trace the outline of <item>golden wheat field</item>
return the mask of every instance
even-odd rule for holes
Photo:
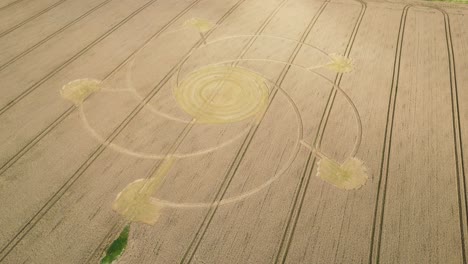
[[[324,263],[468,263],[468,5],[458,1],[345,0],[0,0],[0,263],[79,264],[84,263],[215,264]]]

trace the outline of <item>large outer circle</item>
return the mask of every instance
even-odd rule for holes
[[[269,80],[277,90],[284,94],[295,110],[297,119],[299,124],[298,129],[298,140],[295,145],[295,150],[288,161],[286,166],[279,171],[267,181],[256,188],[236,196],[211,203],[177,203],[155,198],[152,199],[163,205],[176,208],[204,208],[238,202],[260,191],[268,186],[272,183],[288,169],[297,155],[300,147],[300,142],[303,133],[301,117],[298,110],[293,101],[285,91],[274,83]],[[251,61],[261,61],[279,63],[296,67],[306,70],[321,77],[330,83],[332,87],[341,93],[352,107],[358,122],[358,138],[354,147],[352,154],[354,156],[359,146],[361,138],[361,123],[358,111],[354,104],[347,94],[339,87],[326,77],[309,68],[291,63],[265,59],[247,59]],[[315,49],[328,56],[324,51],[312,45],[294,40],[281,37],[264,35],[243,35],[241,36],[234,36],[215,40],[207,43],[204,47],[210,44],[239,37],[263,37],[277,39],[282,39],[296,43],[311,48]],[[134,90],[134,95],[141,100],[145,99],[137,91],[134,87],[132,82],[130,73],[139,52],[137,52],[132,59],[127,75],[127,82],[130,88]],[[186,62],[197,48],[189,53],[178,67],[177,72],[177,83],[179,83],[180,71],[185,62]],[[161,155],[152,155],[151,158],[158,159],[165,158]],[[111,148],[116,147],[122,149],[122,148],[112,143],[108,144]],[[177,118],[172,118],[168,115],[163,115],[172,120],[179,121]],[[229,63],[234,61],[225,61],[217,64]],[[141,156],[141,154],[133,153],[134,156]],[[153,109],[156,114],[158,111]],[[153,107],[146,105],[151,109]],[[140,51],[145,48],[143,46]]]

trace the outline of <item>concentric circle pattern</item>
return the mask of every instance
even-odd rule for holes
[[[181,108],[195,119],[199,123],[208,123],[215,124],[230,123],[244,120],[263,112],[268,104],[269,90],[267,83],[263,77],[256,73],[245,68],[233,66],[220,65],[216,66],[209,66],[201,68],[190,73],[174,88],[173,92],[176,99]]]

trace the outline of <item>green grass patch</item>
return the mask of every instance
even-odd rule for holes
[[[101,260],[101,264],[110,264],[112,263],[120,257],[124,251],[127,245],[130,227],[130,224],[127,224],[117,239],[113,241],[113,242],[109,247],[106,252],[106,256]]]

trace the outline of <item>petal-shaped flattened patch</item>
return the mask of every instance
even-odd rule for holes
[[[113,205],[113,209],[120,214],[125,217],[128,221],[139,222],[153,225],[157,220],[159,216],[161,207],[150,199],[152,193],[148,192],[145,192],[145,183],[146,185],[148,180],[141,179],[131,183],[123,190],[119,193]]]
[[[212,22],[208,20],[199,18],[193,18],[186,21],[185,21],[184,25],[188,25],[193,27],[197,29],[199,32],[204,33],[210,30],[214,26]]]
[[[134,222],[139,222],[153,225],[158,220],[162,206],[151,199],[152,194],[158,189],[161,184],[163,179],[174,163],[174,157],[168,157],[160,164],[158,168],[150,178],[136,180],[125,187],[118,195],[113,205],[113,209],[124,217],[129,221]]]
[[[78,106],[90,95],[95,92],[99,91],[101,88],[101,82],[97,80],[89,79],[79,79],[70,82],[62,87],[60,91],[61,96],[66,99],[69,100]]]
[[[318,165],[318,169],[317,176],[329,183],[339,188],[348,190],[353,189],[357,189],[364,185],[368,179],[367,170],[362,161],[358,159],[354,158],[349,158],[342,164],[330,159],[324,157],[319,160]]]
[[[332,61],[327,64],[326,67],[331,70],[341,73],[345,73],[350,72],[352,71],[354,67],[353,62],[351,59],[338,54],[329,54],[332,59]]]

